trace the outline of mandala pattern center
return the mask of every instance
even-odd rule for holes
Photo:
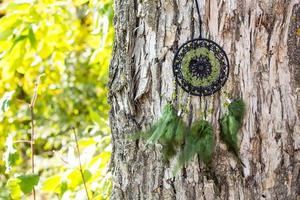
[[[196,58],[191,60],[189,66],[190,74],[191,72],[192,76],[202,79],[209,76],[211,73],[211,65],[208,58],[206,57],[198,57]]]

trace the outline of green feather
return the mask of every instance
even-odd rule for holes
[[[177,116],[177,112],[171,104],[168,104],[164,107],[162,115],[158,121],[152,125],[148,131],[143,132],[139,132],[130,137],[134,139],[142,138],[147,139],[146,146],[159,142],[162,146],[162,152],[165,160],[169,160],[171,158],[176,155],[177,151],[184,142],[185,137],[187,130],[186,126],[181,117]]]
[[[176,144],[179,145],[183,144],[185,139],[186,134],[187,130],[188,132],[187,127],[184,122],[179,116],[178,118],[177,125],[178,123],[177,127],[174,140],[175,140]]]
[[[186,143],[183,150],[179,156],[178,164],[179,168],[183,167],[185,165],[195,156],[196,152],[196,144],[194,143],[195,138],[193,138],[190,134],[188,137],[187,135]]]
[[[170,116],[170,120],[168,121],[168,125],[167,123],[165,134],[162,137],[163,139],[167,141],[171,141],[175,135],[178,124],[177,121],[178,123],[178,118],[176,114],[172,114],[172,116]]]
[[[211,124],[207,121],[203,120],[199,120],[201,121],[194,122],[191,128],[190,134],[187,136],[186,143],[184,147],[184,148],[179,156],[177,163],[173,172],[175,174],[185,165],[187,164],[198,154],[201,160],[207,165],[209,165],[212,159],[214,147],[215,142],[214,144],[213,128]]]
[[[163,144],[162,152],[164,160],[167,161],[171,159],[175,154],[176,156],[177,150],[177,148],[175,144],[171,142],[168,143],[164,145]]]
[[[246,106],[243,100],[239,99],[240,100],[233,101],[233,102],[229,104],[228,108],[229,114],[233,116],[239,123],[242,123],[243,118],[245,114],[246,109],[245,108]]]
[[[203,120],[201,120],[197,122],[192,126],[197,126],[199,127],[199,131],[197,137],[196,150],[201,160],[207,165],[211,162],[213,152],[214,148],[214,143],[213,128],[211,124],[207,121]]]
[[[174,120],[174,116],[176,116],[175,110],[174,109],[172,105],[168,104],[167,104],[164,109],[161,118],[152,126],[156,127],[154,131],[152,132],[151,136],[148,140],[146,145],[156,143],[167,131],[170,124],[172,125],[172,121]]]
[[[207,165],[209,165],[211,162],[213,154],[214,146],[214,138],[212,133],[210,134],[205,135],[202,139],[197,142],[197,148],[198,146],[197,152],[201,160]]]
[[[238,135],[239,130],[242,126],[243,120],[244,114],[245,116],[245,103],[241,100],[237,100],[233,102],[228,106],[228,114],[227,114],[221,118],[220,123],[221,130],[220,134],[221,140],[223,140],[227,146],[228,150],[234,154],[242,165],[244,165],[240,159],[239,156]]]
[[[184,122],[183,121],[180,117],[175,114],[170,121],[167,127],[166,126],[166,131],[164,135],[159,139],[159,141],[163,146],[163,147],[162,151],[165,159],[168,160],[174,156],[175,156],[177,152],[176,150],[184,143],[184,139],[186,134],[187,129]]]
[[[221,135],[220,133],[221,138],[226,144],[228,148],[228,150],[233,152],[235,153],[239,151],[238,144],[237,146],[238,138],[238,133],[240,126],[240,124],[233,116],[229,115],[225,115],[221,120]]]

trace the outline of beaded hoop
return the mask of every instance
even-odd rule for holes
[[[224,50],[216,43],[212,41],[207,39],[199,38],[187,42],[181,46],[175,55],[173,63],[173,72],[175,76],[177,83],[187,92],[193,95],[200,96],[206,96],[211,95],[220,89],[226,82],[228,77],[229,71],[229,64],[227,56]]]
[[[211,40],[202,38],[202,22],[199,8],[197,0],[195,0],[198,14],[199,18],[199,22],[200,34],[199,38],[188,41],[181,46],[175,55],[173,62],[173,71],[176,81],[184,90],[190,94],[198,96],[208,96],[213,94],[222,88],[226,82],[228,78],[229,72],[229,63],[228,58],[225,52],[218,44]]]

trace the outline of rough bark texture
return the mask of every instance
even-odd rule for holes
[[[113,174],[113,188],[111,200],[164,199],[212,200],[219,199],[269,199],[296,200],[300,199],[300,50],[300,0],[200,0],[204,35],[223,46],[228,55],[231,67],[229,80],[222,91],[200,102],[198,97],[190,97],[175,84],[172,69],[172,62],[174,54],[179,45],[198,35],[198,23],[193,0],[115,0],[115,27],[116,31],[114,53],[110,68],[109,99],[111,106],[110,118],[113,142],[112,170]],[[199,118],[205,102],[208,106],[208,118],[214,126],[217,143],[211,172],[207,172],[201,162],[196,159],[173,179],[171,173],[175,160],[167,164],[162,161],[161,146],[157,145],[153,148],[145,148],[143,140],[135,142],[127,139],[127,136],[149,125],[160,116],[163,106],[171,99],[175,90],[178,94],[176,106],[186,106],[190,109],[185,116],[187,121]],[[241,96],[247,104],[247,112],[240,135],[241,157],[246,167],[241,169],[219,138],[219,127],[218,120],[225,111],[223,104],[227,98],[235,98]]]

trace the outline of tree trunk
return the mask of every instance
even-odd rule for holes
[[[220,199],[247,199],[251,200],[264,199],[300,200],[300,30],[300,0],[294,0],[227,0],[199,0],[203,24],[204,37],[214,40],[224,48],[228,55],[230,63],[230,72],[228,81],[221,91],[200,102],[199,97],[190,96],[175,84],[172,69],[172,61],[177,48],[186,41],[198,36],[198,20],[194,0],[115,0],[115,42],[112,61],[110,66],[109,101],[111,105],[110,120],[112,133],[113,151],[111,164],[113,176],[112,200],[165,199],[211,200]],[[199,119],[205,103],[208,107],[208,120],[212,122],[215,132],[216,144],[211,173],[208,173],[204,165],[196,158],[174,178],[172,178],[172,169],[177,160],[173,160],[168,164],[163,162],[160,145],[150,148],[145,148],[145,140],[131,141],[127,136],[150,126],[160,115],[165,104],[172,99],[174,92],[178,93],[176,107],[183,105],[189,107],[189,114],[185,117],[187,122]],[[246,167],[241,169],[219,138],[219,127],[218,120],[225,112],[223,105],[227,98],[235,98],[242,97],[247,105],[247,112],[240,135],[240,156]]]

